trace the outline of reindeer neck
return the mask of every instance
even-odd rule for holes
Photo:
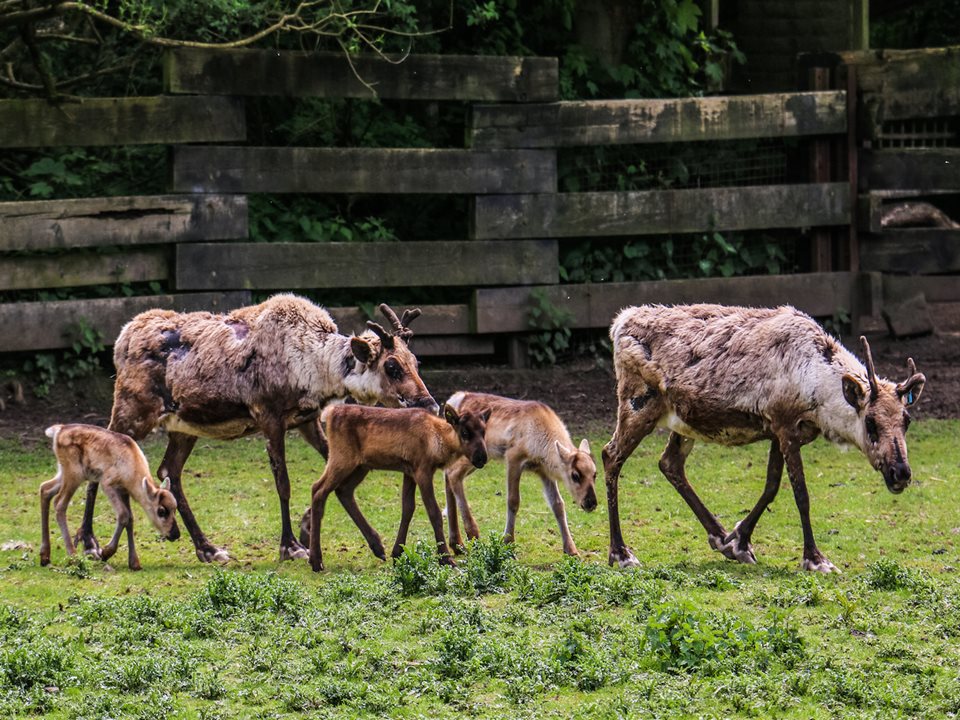
[[[857,412],[844,398],[842,388],[842,375],[849,373],[866,381],[866,369],[852,353],[842,348],[829,366],[822,366],[821,374],[816,385],[815,397],[817,424],[826,439],[832,442],[843,442],[860,446],[862,441],[862,432],[860,419]]]

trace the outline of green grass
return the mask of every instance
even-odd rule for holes
[[[49,447],[0,441],[0,545],[0,608],[0,717],[45,715],[61,718],[433,717],[942,717],[960,712],[960,585],[957,581],[960,495],[957,421],[916,422],[908,435],[916,485],[894,497],[860,454],[818,442],[804,450],[814,529],[821,549],[845,574],[817,577],[800,571],[801,532],[788,483],[753,535],[758,566],[739,566],[711,552],[696,518],[655,468],[665,437],[647,438],[625,467],[621,482],[623,532],[643,566],[630,572],[608,569],[606,502],[590,515],[568,505],[569,522],[584,559],[563,559],[559,535],[534,477],[525,478],[515,546],[506,548],[495,539],[504,521],[503,466],[495,463],[469,477],[468,494],[485,536],[455,572],[439,567],[429,546],[432,534],[421,506],[414,516],[408,551],[397,564],[376,561],[336,500],[330,500],[322,533],[327,573],[314,575],[304,562],[278,564],[279,506],[262,441],[200,442],[185,472],[185,487],[204,530],[236,558],[225,569],[199,564],[186,534],[179,543],[161,543],[139,509],[135,510],[143,572],[128,572],[122,547],[110,567],[91,561],[67,563],[55,526],[51,567],[39,568],[39,484],[55,473]],[[688,474],[703,499],[728,528],[755,502],[763,485],[765,446],[734,449],[698,445],[688,461]],[[399,477],[377,472],[357,491],[360,504],[389,547],[399,520]],[[293,436],[288,444],[295,521],[307,504],[310,484],[322,471],[322,459]],[[114,523],[102,494],[96,522],[99,536],[108,536]],[[144,447],[154,466],[164,451],[159,439]],[[82,493],[70,513],[72,530],[79,522]],[[590,436],[596,456],[608,436]]]

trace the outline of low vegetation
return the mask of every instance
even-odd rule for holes
[[[663,438],[648,438],[627,464],[621,479],[621,518],[642,566],[629,572],[608,569],[605,503],[592,515],[570,508],[570,524],[583,558],[561,557],[552,513],[540,502],[536,478],[523,479],[524,507],[517,545],[501,544],[503,468],[495,462],[470,477],[471,497],[483,534],[454,569],[439,566],[422,505],[417,507],[409,546],[396,562],[378,562],[336,501],[330,502],[323,531],[332,571],[313,576],[306,562],[276,560],[275,490],[260,440],[199,444],[185,475],[186,489],[212,540],[226,544],[236,559],[225,567],[199,564],[189,542],[160,543],[135,507],[143,572],[83,559],[68,562],[57,543],[48,568],[38,567],[38,485],[54,474],[54,460],[38,429],[36,444],[0,441],[0,496],[7,509],[0,522],[0,715],[68,718],[397,717],[947,717],[960,711],[960,585],[956,577],[960,467],[954,449],[958,421],[925,421],[910,428],[911,458],[918,484],[894,497],[859,455],[818,442],[806,454],[815,533],[824,552],[845,572],[840,576],[813,575],[799,571],[801,541],[789,486],[762,520],[755,536],[757,566],[736,565],[711,552],[695,518],[655,469]],[[764,447],[696,447],[688,473],[704,499],[729,527],[757,499],[764,479]],[[358,491],[358,500],[373,525],[389,539],[399,523],[399,477],[375,472]],[[298,513],[323,463],[304,443],[291,438],[288,459]],[[95,524],[103,536],[113,524],[105,504]],[[158,438],[144,448],[155,466],[164,447]],[[590,441],[598,448],[608,439],[594,432]]]

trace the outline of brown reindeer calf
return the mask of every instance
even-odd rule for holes
[[[345,493],[351,497],[355,489],[371,470],[395,470],[403,473],[402,512],[400,527],[392,553],[395,558],[401,553],[415,505],[415,487],[419,487],[422,500],[434,531],[442,563],[454,565],[444,539],[441,511],[434,496],[433,477],[438,468],[445,468],[461,457],[466,457],[475,467],[483,467],[487,460],[484,432],[489,411],[458,413],[454,408],[444,407],[444,419],[422,409],[401,410],[350,405],[336,405],[323,412],[329,446],[329,459],[321,477],[312,487],[310,534],[310,563],[314,572],[324,569],[319,535],[326,500],[330,492]],[[356,522],[376,557],[386,559],[381,538],[369,524]]]
[[[578,449],[574,446],[566,427],[554,411],[541,402],[518,400],[480,393],[456,392],[446,404],[460,412],[489,408],[490,414],[486,427],[485,438],[490,458],[505,458],[507,473],[507,510],[504,541],[513,542],[517,510],[520,502],[519,481],[523,470],[531,470],[540,477],[545,500],[554,513],[563,542],[564,553],[577,556],[578,551],[568,527],[564,502],[558,490],[559,481],[565,484],[579,506],[590,513],[598,506],[595,491],[596,469],[587,440],[583,438]],[[456,550],[463,545],[456,512],[459,507],[468,538],[478,538],[479,530],[465,495],[463,481],[475,469],[466,458],[459,458],[445,473],[450,545]]]
[[[610,330],[617,381],[618,415],[615,433],[602,452],[607,487],[610,530],[609,562],[629,567],[638,563],[622,537],[618,505],[618,478],[623,465],[642,439],[659,426],[672,431],[658,467],[691,508],[707,532],[710,547],[742,563],[756,563],[750,540],[757,521],[777,495],[785,464],[803,529],[803,569],[824,572],[837,570],[816,546],[809,516],[809,499],[799,449],[822,434],[827,440],[855,445],[882,475],[890,492],[901,493],[911,480],[905,435],[910,419],[907,408],[917,402],[926,380],[908,358],[908,377],[899,384],[877,377],[868,343],[861,337],[866,367],[810,317],[788,306],[764,310],[706,304],[674,307],[640,306],[623,309],[614,320]],[[757,504],[729,533],[704,505],[686,478],[684,464],[696,440],[738,446],[764,439],[770,442],[766,486]]]
[[[128,436],[94,426],[79,424],[57,425],[50,426],[45,432],[53,441],[53,450],[58,462],[57,475],[40,486],[42,540],[40,551],[40,563],[45,566],[50,562],[49,506],[55,495],[56,516],[68,556],[76,553],[66,521],[67,508],[74,493],[85,482],[98,483],[113,506],[118,519],[112,540],[100,550],[99,559],[107,561],[116,551],[121,533],[126,529],[128,544],[128,567],[138,571],[141,567],[134,545],[133,520],[130,504],[131,497],[141,504],[147,515],[166,540],[177,540],[180,534],[176,521],[177,502],[166,484],[158,488],[153,482],[147,460],[136,442]]]

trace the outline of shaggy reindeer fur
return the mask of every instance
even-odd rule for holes
[[[227,552],[209,543],[192,514],[181,485],[181,470],[198,437],[232,439],[260,431],[267,437],[267,449],[280,500],[282,525],[280,559],[307,558],[307,550],[292,535],[289,516],[290,487],[285,461],[285,433],[295,427],[324,457],[328,448],[317,418],[322,407],[350,395],[363,404],[380,402],[393,407],[423,407],[435,412],[439,409],[418,375],[416,359],[406,346],[412,334],[406,326],[420,311],[405,311],[402,321],[385,304],[380,307],[393,326],[393,333],[369,322],[371,331],[352,337],[341,335],[328,313],[305,299],[287,293],[224,315],[199,312],[183,314],[165,310],[151,310],[137,316],[122,329],[113,351],[117,375],[110,428],[139,439],[158,426],[168,430],[168,447],[158,472],[161,479],[168,479],[201,561],[227,560]],[[89,523],[97,486],[91,484],[82,533],[87,548],[97,546]],[[355,522],[364,521],[357,507],[348,501],[344,506]]]
[[[587,440],[583,439],[578,447],[574,446],[566,427],[554,411],[541,402],[518,400],[482,393],[456,392],[446,403],[461,412],[489,408],[491,412],[485,435],[489,457],[506,459],[507,477],[507,512],[504,538],[508,543],[514,540],[516,516],[520,502],[519,481],[523,470],[531,470],[540,477],[544,496],[556,519],[566,554],[577,555],[578,551],[568,527],[564,503],[557,486],[563,482],[581,508],[589,512],[597,507],[595,490],[596,468]],[[459,505],[468,539],[479,538],[479,529],[466,499],[463,482],[474,468],[466,458],[460,458],[445,473],[450,546],[456,549],[463,545],[457,518],[457,509]]]
[[[330,454],[324,473],[312,488],[311,520],[309,524],[311,568],[316,572],[323,569],[320,533],[326,500],[330,492],[347,493],[352,497],[355,489],[371,470],[395,470],[403,473],[401,521],[392,554],[396,558],[402,553],[415,503],[415,488],[419,486],[421,497],[433,528],[442,563],[454,565],[443,536],[442,515],[434,495],[433,476],[438,468],[445,468],[459,458],[465,458],[479,469],[488,461],[484,433],[489,410],[459,413],[449,406],[444,408],[444,418],[422,410],[396,410],[345,405],[328,408],[323,414],[329,438]],[[373,553],[381,559],[386,559],[381,538],[368,523],[357,523]]]
[[[776,496],[785,462],[801,519],[804,541],[803,568],[825,572],[837,570],[815,545],[809,518],[809,502],[799,449],[822,433],[827,440],[855,444],[883,476],[890,491],[900,493],[910,481],[905,432],[910,419],[906,408],[918,400],[925,380],[908,359],[909,378],[900,384],[877,378],[866,339],[861,337],[867,368],[808,316],[790,307],[759,309],[713,305],[674,306],[639,306],[621,310],[611,326],[618,399],[618,418],[615,433],[602,452],[607,485],[611,541],[609,560],[628,567],[637,561],[622,539],[618,506],[618,479],[622,466],[642,439],[660,425],[672,431],[659,466],[705,527],[711,546],[733,560],[750,563],[756,562],[749,540],[759,517]],[[771,441],[766,488],[756,506],[729,534],[700,500],[684,475],[685,460],[697,439],[735,446],[766,439]]]
[[[50,560],[49,505],[55,495],[56,515],[68,556],[76,553],[67,524],[66,511],[72,497],[81,484],[88,482],[102,485],[116,513],[117,525],[111,541],[98,554],[99,559],[106,561],[115,553],[123,529],[127,532],[129,569],[138,570],[142,568],[134,546],[133,519],[130,504],[131,497],[141,504],[150,520],[166,539],[175,540],[180,537],[176,519],[176,501],[166,485],[158,487],[152,481],[149,466],[141,449],[130,437],[94,426],[79,424],[53,425],[47,429],[58,464],[57,475],[41,485],[40,492],[42,538],[40,552],[40,565],[47,565]]]

